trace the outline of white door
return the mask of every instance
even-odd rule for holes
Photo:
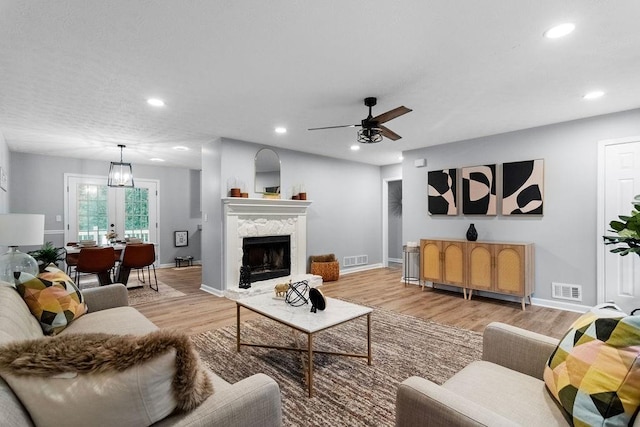
[[[640,194],[640,137],[625,140],[605,142],[601,148],[600,153],[603,179],[601,183],[602,195],[599,200],[602,214],[599,230],[605,235],[611,234],[609,223],[620,215],[629,215],[633,207],[631,203],[635,195]],[[613,301],[629,314],[633,309],[640,308],[640,257],[632,254],[621,256],[610,252],[611,246],[605,246],[600,235],[600,244],[602,248],[604,288],[604,301]]]
[[[99,244],[107,244],[106,233],[112,230],[118,235],[118,239],[129,237],[139,238],[147,242],[159,243],[157,234],[158,222],[158,181],[152,180],[136,179],[136,188],[120,188],[108,187],[106,177],[74,175],[66,174],[65,215],[67,222],[65,233],[65,241],[94,240]]]

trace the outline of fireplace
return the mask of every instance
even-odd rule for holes
[[[243,238],[242,249],[243,247],[242,265],[250,267],[251,273],[251,281],[253,282],[291,275],[291,239],[290,235],[277,235],[275,236],[247,237]]]

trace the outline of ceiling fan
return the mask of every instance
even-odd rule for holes
[[[372,116],[372,107],[377,104],[377,98],[373,97],[368,97],[364,99],[364,103],[369,109],[369,113],[368,117],[362,120],[360,124],[347,125],[312,128],[307,130],[317,130],[350,127],[363,127],[358,132],[358,141],[364,143],[376,143],[382,141],[384,136],[391,140],[395,141],[401,138],[401,136],[381,124],[412,111],[412,110],[403,106],[390,110],[375,117]]]

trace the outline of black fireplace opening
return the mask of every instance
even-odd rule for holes
[[[291,275],[291,254],[290,235],[280,235],[278,236],[248,237],[243,239],[243,254],[242,265],[250,267],[251,271],[251,281],[253,282]]]

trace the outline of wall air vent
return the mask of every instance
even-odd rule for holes
[[[350,256],[344,257],[343,262],[343,266],[345,267],[349,267],[368,264],[368,255],[359,255],[357,256]]]
[[[552,297],[554,298],[570,300],[575,301],[582,301],[582,285],[566,284],[562,283],[552,282]]]

